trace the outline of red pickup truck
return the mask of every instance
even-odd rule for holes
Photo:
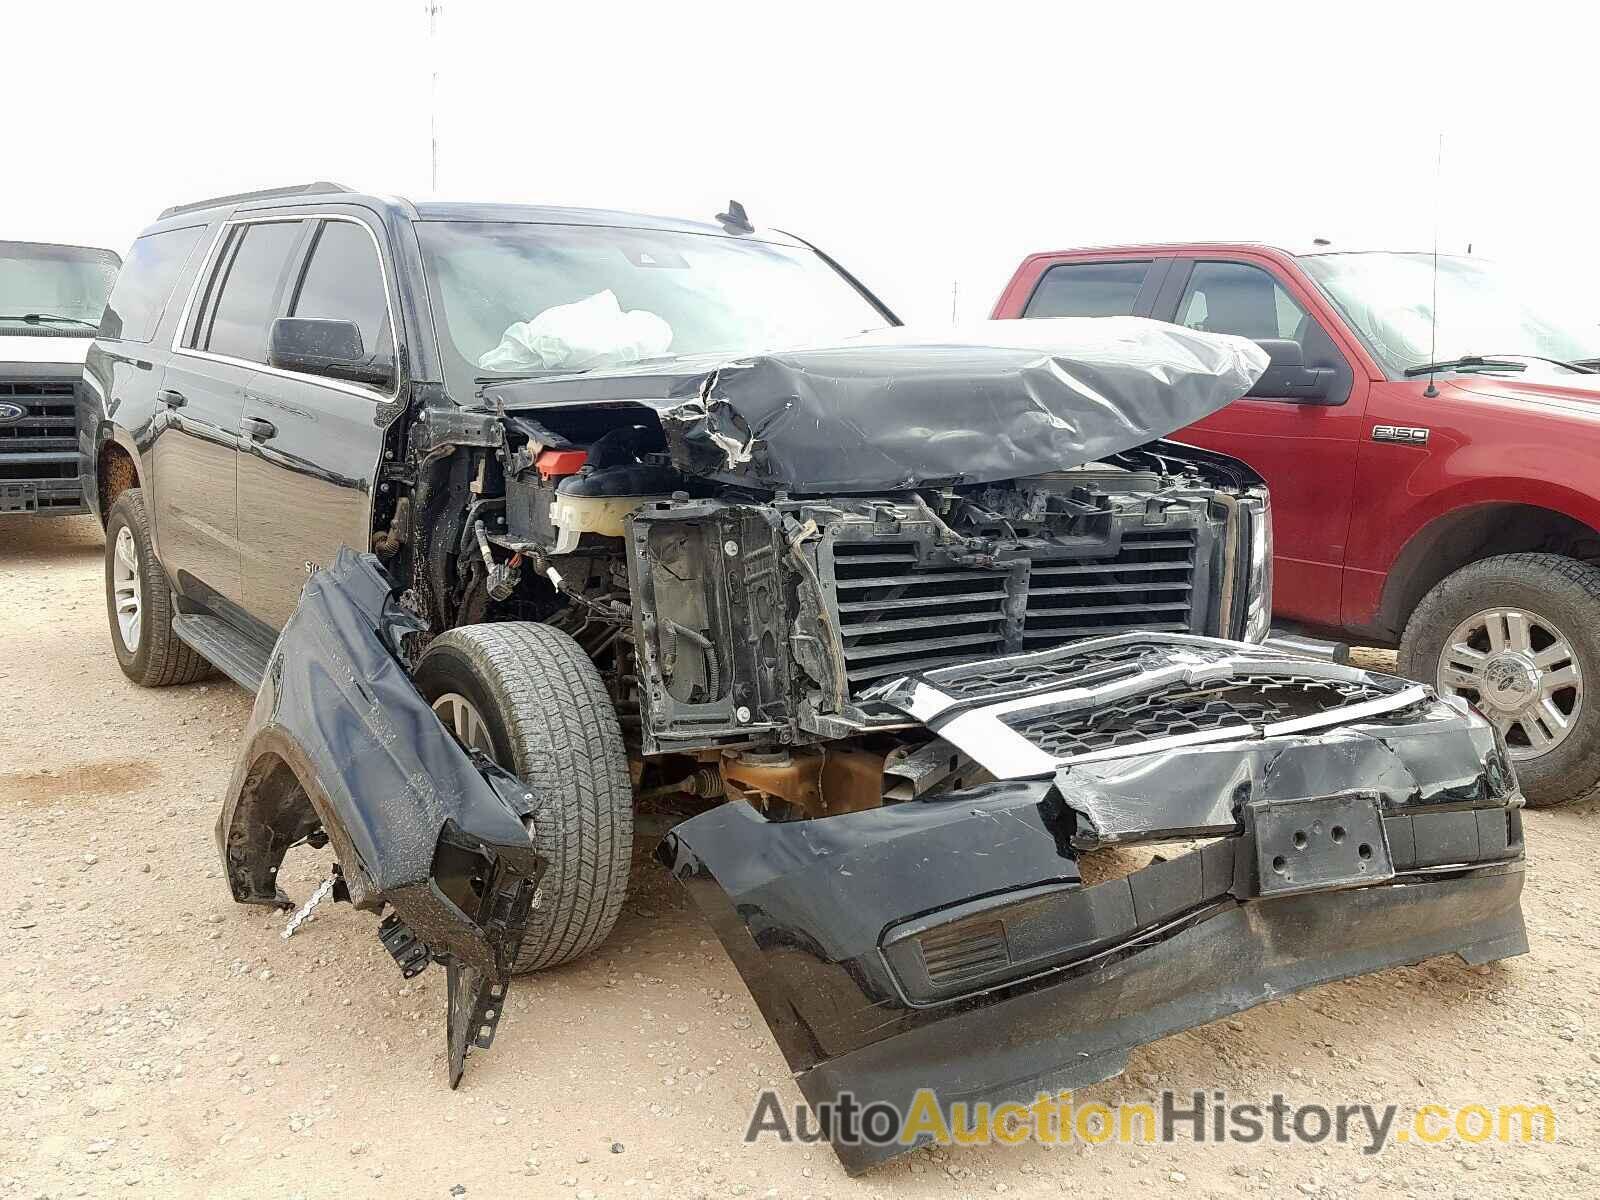
[[[1398,646],[1401,672],[1472,701],[1502,730],[1531,804],[1559,804],[1585,795],[1600,784],[1600,378],[1600,326],[1578,321],[1520,288],[1509,273],[1479,258],[1408,253],[1339,251],[1320,243],[1302,254],[1256,244],[1162,244],[1034,254],[1022,263],[994,307],[994,318],[1137,315],[1255,339],[1269,352],[1273,365],[1247,397],[1175,436],[1240,457],[1268,480],[1275,512],[1275,615],[1281,622],[1370,644]]]

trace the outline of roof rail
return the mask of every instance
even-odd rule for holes
[[[158,219],[163,220],[176,215],[251,200],[313,194],[351,192],[353,189],[338,183],[327,181],[315,181],[307,183],[220,196],[167,208],[161,212]]]

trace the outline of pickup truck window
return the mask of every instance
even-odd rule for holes
[[[1265,270],[1250,264],[1227,262],[1196,262],[1179,306],[1178,323],[1192,329],[1262,339],[1302,340],[1307,313]]]
[[[1123,316],[1134,314],[1136,300],[1153,263],[1146,261],[1107,263],[1068,263],[1052,266],[1044,274],[1027,303],[1023,315],[1028,318]]]
[[[324,220],[289,312],[292,316],[353,321],[360,330],[363,348],[371,363],[388,368],[392,375],[395,362],[395,343],[389,326],[387,297],[381,264],[372,237],[365,226],[350,220]]]
[[[0,241],[0,335],[93,337],[118,268],[118,257],[110,251],[86,247],[39,243]],[[5,351],[0,348],[0,360],[6,359]]]
[[[100,322],[99,337],[147,343],[154,335],[179,274],[205,229],[204,224],[145,235],[135,240],[113,290]]]
[[[210,353],[260,363],[265,363],[268,326],[277,314],[275,308],[284,274],[302,231],[302,221],[277,221],[240,224],[233,229],[212,281],[211,291],[216,297],[197,332],[195,347]]]

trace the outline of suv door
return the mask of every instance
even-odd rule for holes
[[[1352,504],[1357,450],[1360,445],[1369,382],[1314,313],[1310,292],[1268,263],[1219,258],[1178,261],[1168,278],[1154,316],[1196,329],[1299,344],[1305,367],[1328,369],[1332,386],[1315,401],[1285,395],[1253,394],[1174,435],[1178,439],[1234,455],[1264,476],[1270,488],[1274,515],[1274,612],[1296,621],[1330,627],[1339,625],[1342,579]]]
[[[163,564],[180,593],[212,608],[217,598],[238,604],[242,594],[236,504],[236,464],[239,423],[254,363],[264,361],[266,323],[278,300],[304,230],[303,221],[233,221],[222,226],[207,266],[198,274],[184,320],[178,329],[160,393],[174,435],[158,438],[152,457],[157,509],[155,521]]]
[[[283,626],[296,606],[306,576],[314,566],[329,564],[341,544],[365,551],[370,542],[372,494],[383,446],[385,416],[398,398],[398,349],[387,270],[378,233],[362,217],[322,215],[313,220],[306,251],[297,261],[274,315],[351,321],[358,327],[369,365],[386,369],[386,384],[375,386],[279,368],[269,362],[254,375],[244,399],[238,473],[243,602],[253,617],[277,629]]]

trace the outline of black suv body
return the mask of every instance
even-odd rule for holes
[[[923,1085],[946,1103],[1023,1098],[1116,1073],[1133,1045],[1302,986],[1452,950],[1473,962],[1522,952],[1520,799],[1504,748],[1483,719],[1421,686],[1265,648],[1271,519],[1260,479],[1232,459],[1161,439],[1243,394],[1267,364],[1250,343],[1137,320],[1009,323],[980,334],[913,335],[839,266],[796,237],[753,230],[735,205],[713,225],[573,210],[410,203],[319,186],[172,209],[135,244],[136,279],[125,276],[84,376],[85,469],[107,525],[107,596],[113,643],[126,674],[147,685],[197,678],[214,664],[258,695],[216,834],[235,900],[290,907],[275,878],[291,846],[332,842],[340,868],[325,890],[384,917],[379,934],[408,975],[435,959],[448,965],[451,1075],[493,1035],[510,974],[576,958],[605,938],[624,899],[636,802],[678,818],[657,856],[692,889],[753,992],[809,1099],[907,1107]],[[1079,862],[1106,847],[1184,843],[1091,883]],[[910,1147],[832,1135],[852,1170]]]

